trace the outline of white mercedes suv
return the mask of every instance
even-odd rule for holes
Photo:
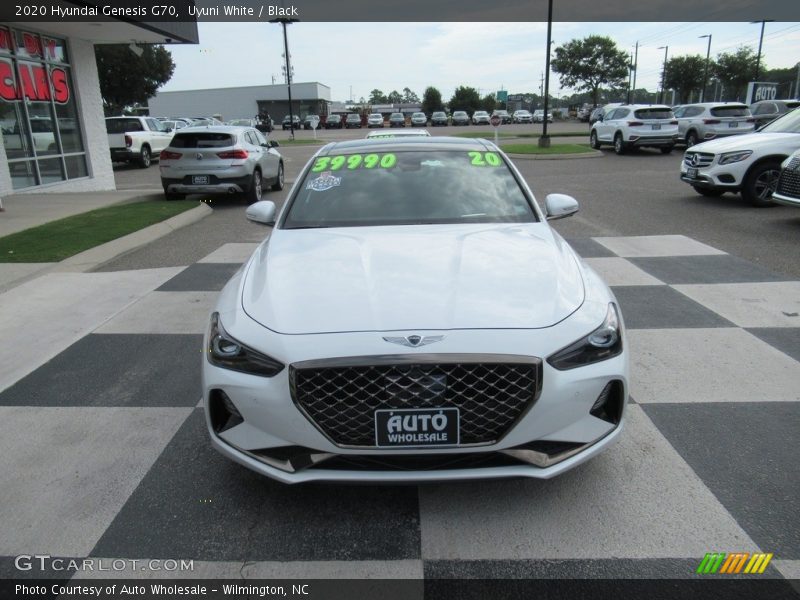
[[[414,137],[347,141],[324,145],[303,169],[278,216],[273,202],[262,201],[247,208],[252,221],[274,226],[269,236],[221,292],[204,339],[202,385],[208,429],[213,446],[227,457],[255,471],[289,484],[318,480],[382,482],[520,477],[549,478],[572,468],[607,448],[622,432],[628,394],[628,359],[621,312],[613,293],[546,221],[576,213],[578,203],[567,195],[549,194],[542,211],[519,172],[496,146],[487,141],[442,137]]]
[[[740,192],[743,198],[755,206],[763,207],[774,204],[771,197],[777,186],[782,161],[800,147],[800,109],[796,109],[771,122],[754,133],[707,141],[693,146],[686,151],[681,166],[680,179],[690,185],[700,194],[706,196],[718,196],[726,192]]]

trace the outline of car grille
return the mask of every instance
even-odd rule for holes
[[[781,172],[776,189],[776,193],[789,197],[800,198],[800,157],[792,159],[787,166]]]
[[[460,409],[460,445],[490,444],[500,439],[520,418],[535,401],[541,386],[541,362],[538,358],[500,355],[477,356],[473,355],[402,355],[381,357],[362,357],[298,363],[290,367],[290,383],[293,400],[316,427],[337,445],[352,447],[375,447],[374,411],[380,409],[428,408],[453,407]]]
[[[713,162],[714,154],[688,151],[684,155],[684,164],[690,167],[707,167]],[[693,157],[697,156],[696,159]]]

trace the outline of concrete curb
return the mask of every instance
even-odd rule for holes
[[[544,154],[540,155],[534,154],[507,154],[511,159],[534,160],[550,160],[573,159],[598,158],[604,156],[603,152],[598,150],[593,150],[592,152],[573,154]]]
[[[212,209],[206,203],[201,203],[196,207],[163,221],[152,225],[145,228],[95,247],[63,260],[55,265],[52,271],[61,272],[85,272],[101,266],[122,255],[140,248],[176,230],[199,221],[212,213]]]
[[[41,263],[43,268],[28,273],[18,278],[0,282],[0,294],[40,276],[54,272],[86,272],[103,265],[122,255],[142,247],[176,230],[197,222],[211,214],[213,210],[205,203],[200,203],[198,206],[168,219],[104,244],[87,250],[57,263]]]

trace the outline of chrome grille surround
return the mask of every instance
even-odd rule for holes
[[[711,153],[705,153],[689,150],[684,153],[683,161],[686,166],[692,168],[701,168],[709,166],[713,162],[715,155]]]
[[[321,433],[334,444],[343,448],[375,448],[374,410],[381,409],[458,407],[460,412],[461,446],[478,446],[496,443],[519,421],[538,399],[542,383],[542,362],[540,358],[520,355],[440,354],[403,354],[337,358],[293,363],[289,368],[290,393],[296,406]]]
[[[783,196],[795,198],[800,198],[800,157],[792,159],[789,163],[786,168],[782,169],[775,192]]]

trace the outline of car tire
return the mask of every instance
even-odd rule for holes
[[[590,147],[596,150],[598,150],[601,148],[601,144],[598,138],[596,131],[593,130],[590,134]]]
[[[667,146],[665,147],[661,147],[660,149],[661,153],[666,155],[671,153],[673,151],[674,147],[675,146]]]
[[[741,192],[744,199],[754,206],[759,207],[775,206],[776,205],[771,199],[772,192],[775,190],[780,172],[780,161],[769,160],[758,164],[751,168],[745,178]]]
[[[138,165],[142,168],[149,168],[151,164],[152,159],[149,146],[143,145],[140,152],[140,156],[138,160]]]
[[[626,149],[622,135],[623,134],[617,133],[614,138],[614,150],[617,155],[621,155],[625,154]]]
[[[262,176],[260,171],[256,169],[253,174],[250,187],[245,195],[248,204],[252,204],[261,200],[263,195],[262,182]]]
[[[285,176],[284,166],[282,162],[280,162],[277,176],[276,181],[271,187],[271,190],[275,191],[279,191],[283,190],[284,186],[284,182]]]
[[[173,192],[169,192],[165,186],[164,193],[165,198],[167,201],[182,200],[186,198],[186,194],[179,193]]]
[[[705,188],[697,186],[692,186],[695,191],[699,194],[706,197],[718,197],[725,193],[721,190],[709,188]]]
[[[694,131],[689,131],[686,136],[685,140],[687,149],[697,144],[698,140],[697,133]]]

